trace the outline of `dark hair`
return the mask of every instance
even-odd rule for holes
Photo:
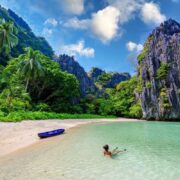
[[[109,148],[109,146],[108,145],[104,145],[103,147],[106,152],[108,152]]]

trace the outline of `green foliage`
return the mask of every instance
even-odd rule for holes
[[[45,112],[51,111],[51,109],[49,105],[45,103],[37,103],[39,104],[35,104],[33,108],[34,111],[41,111],[39,112],[45,111],[43,112],[47,111]]]
[[[149,89],[151,88],[151,83],[152,82],[148,81],[146,83],[146,88]]]
[[[120,116],[142,118],[142,112],[140,103],[136,101],[135,92],[142,92],[142,79],[138,79],[134,77],[127,81],[119,83],[116,88],[112,88],[106,89],[107,85],[115,74],[111,73],[104,73],[98,77],[96,83],[99,87],[104,89],[104,93],[98,96],[99,97],[90,94],[84,98],[80,100],[79,83],[75,77],[68,73],[61,71],[59,64],[51,60],[53,53],[52,49],[44,38],[36,37],[32,32],[28,25],[12,11],[8,11],[8,12],[0,7],[0,14],[6,21],[0,21],[0,63],[7,66],[0,66],[0,120],[5,121],[18,121],[28,119],[80,119],[98,118]],[[143,60],[148,52],[150,40],[145,44],[145,46],[139,61]],[[150,83],[145,85],[150,88]],[[165,100],[163,104],[168,104]],[[126,74],[128,80],[129,75]]]
[[[162,88],[160,92],[160,96],[162,97],[166,97],[167,96],[166,89],[164,88]]]
[[[107,83],[108,83],[112,76],[112,73],[103,73],[103,74],[99,76],[96,82],[96,85],[103,88],[106,87]]]
[[[20,56],[19,57],[20,61],[19,63],[19,67],[18,71],[22,71],[20,73],[25,77],[26,83],[26,91],[28,91],[28,86],[30,81],[33,81],[39,78],[43,73],[43,69],[41,64],[40,61],[44,56],[40,51],[33,51],[33,49],[29,47],[25,49],[26,52],[27,53]]]
[[[143,50],[141,53],[141,55],[140,53],[138,57],[137,57],[139,64],[141,64],[145,58],[149,50],[150,44],[153,40],[155,38],[152,36],[153,35],[149,36],[148,40],[145,42]]]
[[[4,114],[0,112],[0,121],[9,122],[16,122],[24,120],[34,120],[57,119],[62,119],[60,120],[69,119],[91,119],[112,118],[116,118],[113,116],[105,116],[89,114],[69,114],[63,113],[47,112],[38,112],[40,111],[32,112],[28,112],[22,111],[12,112],[7,115],[8,116],[3,116]]]
[[[165,80],[168,74],[169,69],[169,65],[164,63],[161,63],[161,64],[158,70],[157,71],[157,78],[163,80],[164,78]]]
[[[136,102],[135,93],[135,89],[137,89],[138,80],[136,76],[135,76],[128,81],[122,82],[117,86],[117,91],[113,99],[115,100],[114,105],[116,113],[116,115],[120,116],[131,117],[135,117],[139,118],[142,117],[142,111],[140,106],[138,102]]]
[[[141,77],[137,78],[137,83],[135,88],[135,92],[138,93],[142,93],[143,87],[143,82]]]
[[[178,90],[178,94],[180,95],[180,87]]]
[[[142,109],[140,103],[137,103],[133,105],[130,107],[130,112],[129,113],[131,117],[141,118],[142,116]]]
[[[139,63],[140,63],[145,59],[147,52],[147,50],[143,50],[141,54],[139,54],[137,58]]]
[[[9,54],[4,53],[4,49],[0,54],[0,64],[5,65],[7,64],[7,61],[13,57],[17,57],[20,54],[24,53],[24,48],[28,47],[32,47],[33,49],[38,50],[45,54],[46,55],[51,58],[53,57],[54,53],[52,49],[46,40],[42,37],[36,37],[32,31],[29,27],[22,19],[20,20],[18,19],[20,19],[16,14],[9,10],[8,11],[5,9],[1,7],[0,8],[0,15],[2,19],[5,19],[5,21],[11,24],[14,24],[15,29],[17,29],[18,31],[19,32],[15,35],[18,39],[19,40],[17,46],[14,46]],[[18,32],[16,30],[14,31]],[[12,37],[14,38],[13,35]],[[13,42],[15,42],[14,40]]]
[[[171,106],[169,102],[168,95],[167,97],[167,92],[166,88],[162,88],[160,92],[160,97],[161,107],[165,108],[163,109],[167,109],[171,108]]]
[[[4,89],[0,95],[0,111],[2,111],[7,114],[13,111],[24,110],[30,109],[31,107],[30,103],[31,99],[30,100],[29,94],[26,93],[23,86],[19,84],[17,83],[19,82],[15,82],[14,83],[13,78],[9,83],[7,87]]]
[[[74,99],[79,96],[79,86],[78,82],[74,76],[60,70],[59,64],[53,61],[38,51],[34,51],[31,49],[27,49],[30,50],[26,54],[20,55],[18,58],[10,60],[8,64],[5,68],[2,73],[2,77],[0,85],[2,88],[1,98],[0,109],[7,113],[18,110],[31,110],[34,104],[44,103],[48,105],[52,111],[61,112],[67,112],[74,113],[77,109],[77,108],[74,102]],[[40,76],[38,72],[41,67],[43,71]],[[24,100],[25,94],[28,96]],[[26,87],[28,83],[28,88]]]
[[[138,81],[136,77],[132,77],[129,81],[125,81],[120,83],[113,90],[112,88],[106,89],[105,93],[102,97],[98,98],[92,97],[91,95],[91,98],[87,99],[82,103],[84,104],[86,108],[85,109],[88,113],[92,113],[104,115],[111,115],[127,117],[140,118],[142,117],[142,112],[141,107],[139,102],[136,102],[134,91],[136,89],[137,85],[137,81]]]
[[[163,106],[165,109],[169,109],[171,107],[169,103],[163,103]]]
[[[18,44],[18,38],[16,37],[17,31],[18,33],[16,26],[15,28],[14,23],[10,22],[6,22],[4,19],[0,19],[0,52],[2,53],[4,51],[8,54],[10,52],[11,48],[12,48]]]

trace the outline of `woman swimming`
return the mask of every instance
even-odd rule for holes
[[[118,150],[118,147],[117,147],[112,151],[113,152],[109,151],[109,145],[105,145],[103,146],[104,152],[104,156],[108,155],[108,156],[112,157],[112,156],[117,154],[121,152],[123,152],[127,150],[125,149],[122,151],[123,150]]]

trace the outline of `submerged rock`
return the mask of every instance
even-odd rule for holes
[[[138,81],[139,79],[138,91],[141,102],[143,113],[143,117],[147,119],[166,120],[180,120],[180,24],[172,19],[169,19],[156,28],[148,38],[144,46],[144,50],[142,52],[138,57]]]

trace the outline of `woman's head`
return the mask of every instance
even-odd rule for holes
[[[109,148],[109,146],[107,145],[105,145],[103,146],[104,150],[108,152]]]

